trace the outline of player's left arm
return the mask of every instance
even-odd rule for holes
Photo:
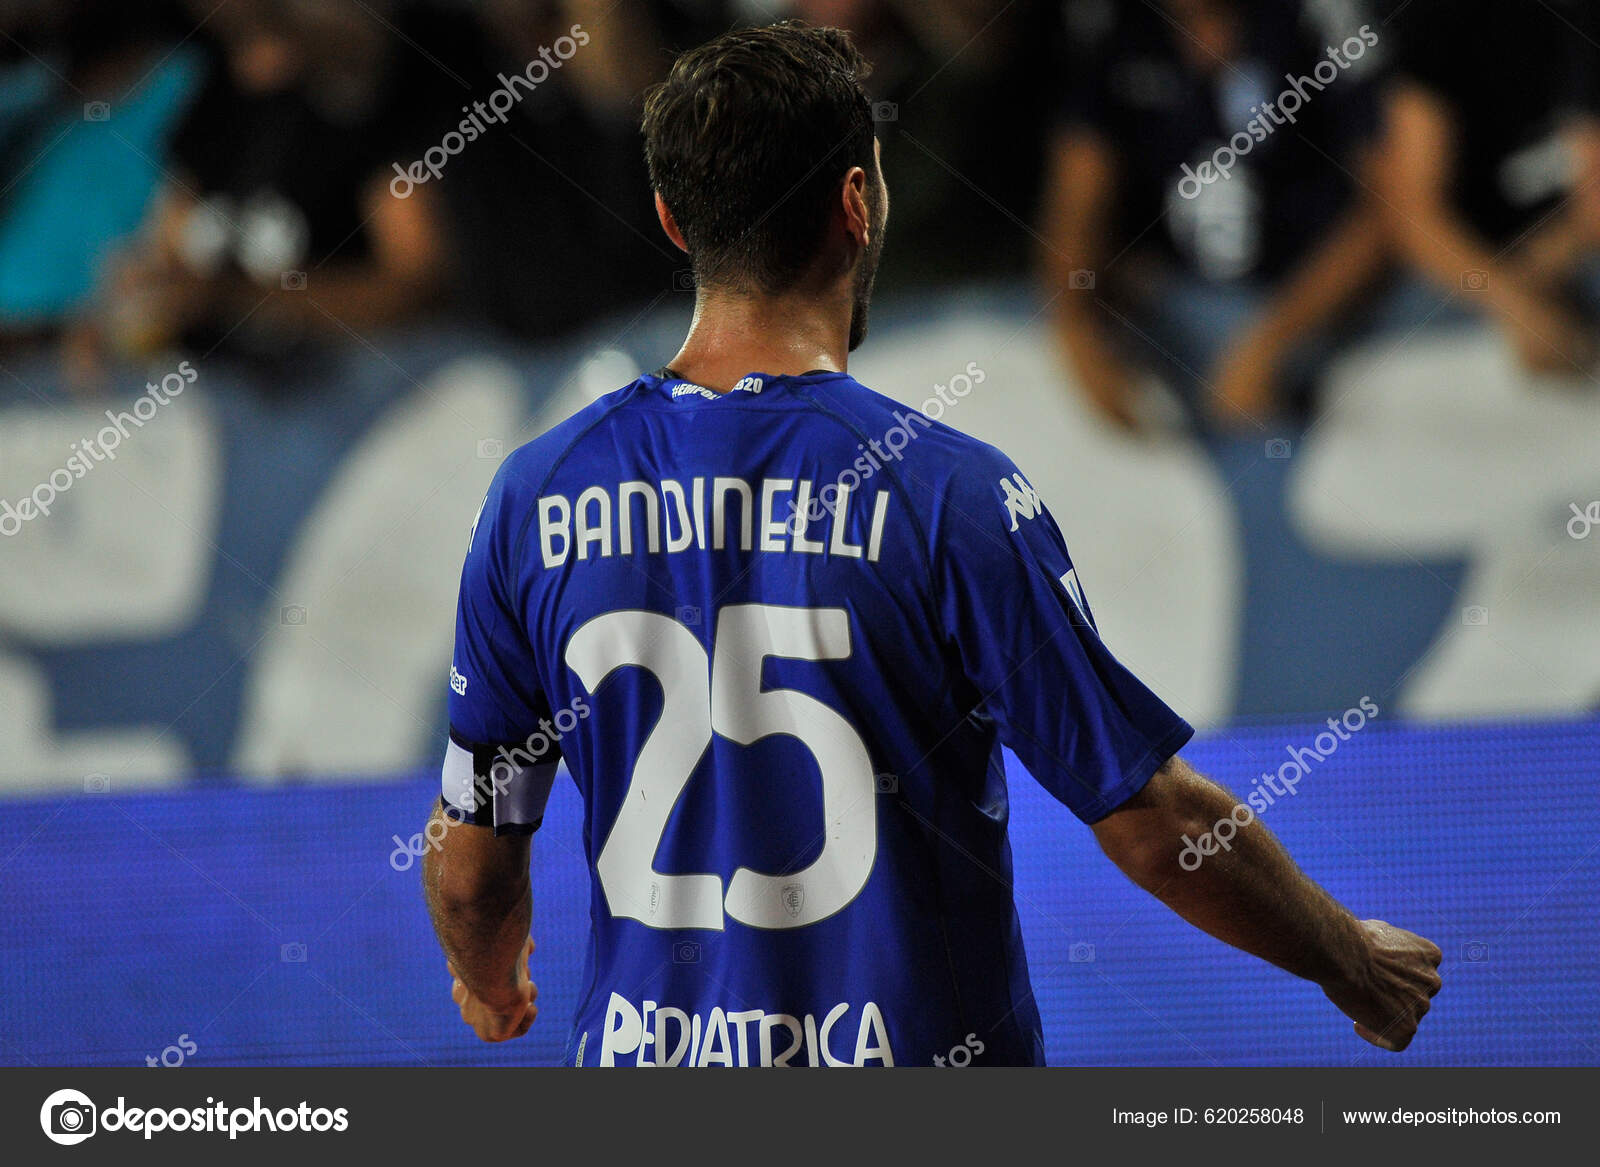
[[[1229,944],[1314,983],[1355,1023],[1355,1032],[1366,1041],[1395,1053],[1406,1049],[1441,985],[1439,948],[1426,938],[1380,920],[1360,920],[1301,870],[1267,828],[1253,817],[1237,830],[1228,847],[1192,869],[1184,866],[1176,840],[1203,836],[1222,821],[1237,821],[1238,802],[1227,790],[1199,775],[1176,756],[1169,759],[1136,795],[1092,826],[1101,848],[1126,875],[1192,925]]]
[[[526,1034],[537,1014],[537,988],[531,983],[528,960],[534,944],[531,938],[530,834],[501,834],[447,814],[437,805],[422,837],[439,840],[437,848],[429,847],[422,860],[426,903],[452,978],[452,998],[460,1008],[463,1020],[485,1041],[498,1042]]]
[[[1233,817],[1238,803],[1227,791],[1192,771],[1176,754],[1192,735],[1191,727],[1124,667],[1102,642],[1060,531],[1027,480],[998,452],[972,451],[951,485],[939,560],[947,623],[963,665],[1002,737],[1040,783],[1094,830],[1105,853],[1129,876],[1197,928],[1317,984],[1371,1043],[1393,1051],[1405,1049],[1438,986],[1439,949],[1422,937],[1376,920],[1360,921],[1303,873],[1258,820],[1237,831],[1230,850],[1192,870],[1184,865],[1182,841]]]

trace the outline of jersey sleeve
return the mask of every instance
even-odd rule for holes
[[[516,534],[515,508],[508,503],[508,461],[488,492],[471,531],[460,583],[453,659],[449,675],[449,735],[442,775],[442,798],[450,817],[493,828],[496,834],[533,832],[540,823],[560,758],[559,735],[551,725],[549,704],[539,685],[537,663],[528,632],[516,606],[510,553]]]
[[[1124,667],[1103,643],[1059,529],[1028,480],[998,451],[988,450],[955,474],[938,527],[934,563],[941,588],[941,615],[966,677],[981,695],[981,710],[995,721],[1001,737],[1046,789],[1086,823],[1097,822],[1132,797],[1193,734],[1192,728]]]

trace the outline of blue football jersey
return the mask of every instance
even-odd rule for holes
[[[1136,794],[1193,730],[1122,666],[1101,641],[1059,529],[1024,475],[999,451],[868,390],[844,373],[748,377],[724,395],[661,372],[606,396],[506,458],[473,526],[460,589],[443,794],[448,808],[498,832],[535,830],[561,759],[582,792],[592,934],[567,1062],[576,1065],[930,1065],[964,1043],[982,1064],[1043,1064],[1043,1044],[1012,894],[1002,742],[1080,819],[1093,823]]]

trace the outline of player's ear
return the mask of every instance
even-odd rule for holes
[[[685,239],[670,210],[659,192],[655,192],[654,198],[658,219],[664,232],[679,249],[687,253],[688,249]]]
[[[864,169],[858,166],[852,168],[845,177],[842,189],[842,206],[845,229],[860,248],[866,249],[871,240],[871,215],[867,202],[867,186],[869,179]]]

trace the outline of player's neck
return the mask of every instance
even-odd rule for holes
[[[776,296],[749,296],[704,289],[697,298],[695,313],[687,338],[669,366],[685,379],[723,393],[752,371],[777,375],[797,375],[816,370],[843,371],[847,368],[852,303],[848,293],[826,296],[791,294]]]

